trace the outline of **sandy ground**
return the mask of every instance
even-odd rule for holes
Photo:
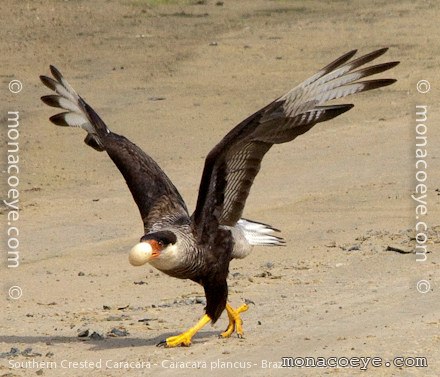
[[[137,376],[153,374],[204,375],[214,367],[213,375],[275,376],[279,375],[318,376],[438,376],[440,372],[440,298],[439,293],[440,171],[440,117],[435,105],[440,102],[438,2],[434,1],[335,1],[325,5],[318,1],[224,0],[223,5],[213,0],[162,4],[138,0],[119,1],[5,1],[0,2],[2,64],[0,68],[2,121],[2,195],[7,198],[8,183],[6,143],[8,111],[20,111],[19,192],[20,219],[8,225],[9,208],[2,203],[2,246],[0,348],[0,376]],[[288,247],[255,249],[248,259],[231,263],[230,300],[236,306],[248,299],[254,303],[244,317],[245,339],[217,339],[228,322],[224,314],[216,324],[199,332],[190,348],[166,349],[154,347],[159,340],[192,326],[203,312],[203,291],[195,284],[170,278],[148,267],[132,268],[127,262],[127,252],[143,233],[138,212],[121,176],[106,155],[85,147],[81,130],[57,128],[47,121],[55,112],[42,104],[38,97],[48,93],[37,77],[49,73],[48,64],[55,64],[116,133],[124,134],[155,157],[193,209],[204,157],[219,139],[238,122],[343,53],[356,47],[363,53],[385,46],[391,49],[381,61],[400,60],[402,64],[384,76],[399,79],[395,85],[348,99],[357,106],[337,119],[317,127],[293,143],[274,148],[265,159],[246,207],[245,216],[280,227]],[[416,189],[415,147],[416,105],[428,105],[427,205],[429,214],[419,219],[429,224],[427,261],[417,263],[415,253],[416,202],[410,196]],[[427,358],[428,367],[368,366],[367,372],[355,368],[275,368],[283,357],[381,357],[384,363],[398,356]],[[15,225],[19,230],[19,268],[7,268],[8,229]],[[7,84],[15,78],[24,83],[21,93],[12,94]],[[415,84],[423,78],[431,83],[431,92],[420,94]],[[9,289],[13,286],[22,287],[21,299],[9,298]],[[428,280],[430,287],[425,295],[417,290],[419,280]],[[77,336],[84,330],[102,335],[100,340]],[[410,252],[405,254],[386,249],[390,245]],[[108,335],[114,329],[122,331],[119,336]]]

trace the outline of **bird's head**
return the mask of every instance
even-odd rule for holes
[[[177,240],[175,233],[168,231],[160,231],[158,232],[150,233],[145,235],[141,238],[139,243],[132,248],[129,254],[129,262],[134,266],[140,266],[153,261],[159,259],[170,246],[176,244]]]

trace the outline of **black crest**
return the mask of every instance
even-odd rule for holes
[[[144,235],[140,240],[140,242],[142,242],[150,240],[156,240],[156,241],[165,245],[175,244],[177,242],[177,238],[175,234],[171,231],[166,230],[164,231],[160,231]]]

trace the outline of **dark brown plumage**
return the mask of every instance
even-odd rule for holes
[[[206,158],[195,211],[190,217],[183,199],[176,188],[154,160],[126,138],[111,132],[94,110],[78,95],[55,67],[50,66],[53,78],[41,76],[42,82],[58,94],[41,97],[43,102],[50,106],[62,108],[68,111],[53,116],[49,119],[56,125],[81,127],[87,131],[85,143],[99,151],[106,151],[124,177],[138,207],[144,224],[145,234],[130,254],[130,262],[136,266],[148,262],[160,270],[174,277],[194,280],[203,286],[207,300],[206,314],[195,327],[178,336],[168,338],[164,343],[169,346],[189,345],[194,334],[209,321],[215,322],[226,307],[230,322],[227,330],[221,336],[229,336],[235,329],[240,337],[242,333],[239,313],[246,310],[245,305],[236,310],[227,305],[227,278],[230,261],[234,258],[242,258],[249,254],[252,245],[282,245],[284,241],[272,233],[276,230],[267,225],[242,219],[243,210],[253,182],[260,168],[262,159],[273,145],[291,141],[311,129],[315,124],[329,120],[351,109],[353,104],[324,105],[326,102],[352,94],[393,84],[394,79],[360,80],[371,75],[386,71],[399,63],[391,62],[359,68],[387,52],[384,48],[350,61],[357,51],[348,52],[290,91],[247,118],[229,132],[213,149]]]

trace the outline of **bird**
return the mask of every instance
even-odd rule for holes
[[[40,97],[46,105],[66,110],[49,118],[56,126],[77,127],[86,130],[85,144],[101,152],[105,151],[122,174],[138,208],[143,222],[144,232],[139,241],[129,252],[128,260],[134,266],[150,265],[172,277],[192,280],[203,287],[206,299],[204,314],[194,326],[177,335],[168,337],[157,345],[167,347],[190,346],[194,335],[209,323],[215,323],[226,309],[229,321],[226,330],[220,333],[219,337],[228,338],[235,332],[239,338],[244,336],[241,314],[250,308],[247,302],[235,309],[228,301],[228,278],[230,261],[248,256],[254,246],[285,246],[285,240],[278,235],[279,230],[267,224],[243,218],[243,210],[255,178],[260,170],[262,159],[273,145],[289,142],[308,131],[316,124],[330,120],[350,110],[354,104],[327,104],[332,100],[393,84],[397,80],[388,78],[362,79],[388,70],[400,63],[395,61],[371,65],[367,64],[384,54],[389,48],[382,48],[356,58],[357,49],[347,52],[289,91],[274,100],[239,123],[210,151],[205,160],[195,208],[191,216],[178,190],[157,163],[144,151],[125,137],[111,131],[95,111],[72,87],[56,67],[50,65],[51,77],[40,75],[41,82],[55,93]]]

